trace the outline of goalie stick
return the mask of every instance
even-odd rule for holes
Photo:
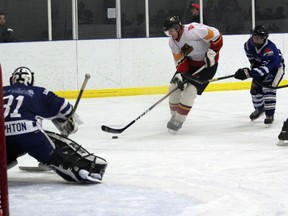
[[[132,125],[142,117],[150,111],[164,100],[177,90],[179,89],[179,86],[178,86],[173,89],[167,94],[154,104],[145,111],[132,121],[128,124],[125,127],[116,129],[117,128],[113,128],[103,125],[101,127],[102,130],[109,133],[114,133],[119,134],[126,130],[128,128]],[[201,72],[202,70],[206,68],[206,65],[204,65],[196,71],[195,74],[197,73],[197,74]],[[188,81],[184,81],[185,84]]]
[[[38,166],[18,166],[19,169],[23,171],[30,172],[38,172],[51,171],[52,169],[52,168],[41,163],[39,163]]]
[[[91,76],[89,76],[91,75],[87,73],[86,75],[85,73],[85,78],[82,85],[79,93],[74,106],[73,110],[72,114],[73,113],[72,115],[75,113],[81,98],[87,83]]]
[[[86,75],[85,73],[85,78],[82,85],[78,95],[74,106],[73,107],[72,114],[70,115],[72,116],[67,119],[68,121],[72,120],[77,122],[79,125],[83,123],[79,118],[77,114],[76,115],[76,110],[80,101],[80,100],[85,88],[88,81],[91,76],[87,73]],[[52,119],[52,122],[61,133],[62,134],[66,136],[70,135],[69,134],[62,124],[60,122],[58,119]],[[62,121],[65,122],[65,121],[66,120]]]

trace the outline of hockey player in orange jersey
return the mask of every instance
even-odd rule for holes
[[[209,83],[202,84],[189,80],[186,85],[185,76],[190,76],[200,81],[205,81],[213,78],[216,72],[218,66],[219,52],[223,44],[222,36],[216,28],[194,22],[183,26],[178,16],[171,16],[165,20],[163,27],[166,35],[170,36],[169,45],[173,55],[176,67],[176,71],[170,83],[169,92],[177,86],[180,88],[169,96],[169,102],[171,114],[171,118],[167,124],[168,131],[177,131],[180,129],[192,107],[195,99],[197,95],[201,95]]]

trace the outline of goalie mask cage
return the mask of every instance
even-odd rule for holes
[[[0,196],[1,200],[0,201],[0,216],[7,216],[9,215],[8,194],[8,184],[7,175],[6,148],[4,124],[4,118],[3,97],[3,91],[2,93],[3,87],[2,76],[1,63],[0,65],[0,82],[2,86],[1,85],[0,92],[0,142],[0,188],[1,186]]]

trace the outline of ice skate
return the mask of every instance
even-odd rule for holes
[[[253,121],[257,119],[264,114],[265,110],[262,108],[260,109],[255,109],[255,111],[251,113],[249,117],[251,121]]]
[[[171,121],[172,119],[167,123],[167,127],[169,130],[169,132],[173,133],[179,131],[177,130],[181,129],[181,128],[183,124],[183,122],[173,119],[175,120]]]
[[[278,146],[288,146],[288,142],[286,140],[286,142],[283,140],[277,140],[279,141],[275,144]]]
[[[287,119],[283,124],[282,130],[281,131],[279,135],[278,136],[278,143],[276,143],[276,145],[281,146],[288,145],[288,124]]]
[[[268,127],[270,127],[274,121],[274,116],[273,115],[271,116],[266,116],[266,118],[264,120],[264,124]]]

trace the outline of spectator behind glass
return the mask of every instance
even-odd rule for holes
[[[81,24],[92,24],[93,22],[93,13],[88,9],[86,9],[86,7],[84,3],[80,2],[78,5],[78,23]]]
[[[274,14],[274,18],[277,19],[285,19],[286,17],[286,15],[284,13],[284,8],[282,7],[277,7],[276,12]]]
[[[12,39],[12,34],[13,30],[10,28],[6,28],[5,25],[6,19],[6,15],[2,12],[0,12],[0,43],[7,42],[13,42],[17,41],[13,38]]]
[[[192,18],[191,22],[195,22],[200,23],[200,5],[196,3],[192,3],[189,7],[191,8]],[[203,17],[203,24],[207,24],[206,20]]]

